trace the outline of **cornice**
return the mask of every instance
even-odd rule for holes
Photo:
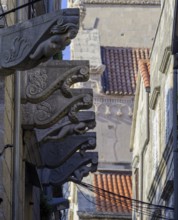
[[[166,73],[169,66],[171,55],[171,47],[166,47],[164,51],[164,52],[161,64],[159,70],[161,71],[159,72]]]
[[[152,93],[150,101],[150,107],[153,111],[155,108],[158,96],[160,93],[160,86],[156,86],[158,87],[155,87]]]
[[[162,4],[160,2],[160,0],[83,0],[82,3],[85,4],[112,4],[117,5],[115,4],[122,5],[158,5]]]

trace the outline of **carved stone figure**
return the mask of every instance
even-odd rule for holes
[[[60,120],[60,121],[56,123],[52,126],[46,129],[35,129],[35,131],[38,142],[43,142],[45,137],[50,136],[56,136],[64,126],[71,125],[71,122],[67,116],[66,116]],[[96,124],[95,119],[95,112],[91,111],[79,111],[76,116],[77,116],[79,122],[84,122],[86,124],[94,124],[92,125],[92,129]]]
[[[55,32],[50,38],[44,41],[40,44],[38,46],[34,53],[30,55],[30,58],[33,60],[38,60],[43,59],[43,61],[47,60],[48,59],[52,56],[59,52],[60,50],[64,50],[66,46],[68,46],[73,38],[75,38],[78,32],[78,30],[77,26],[76,26],[69,24],[69,28],[66,33]]]
[[[79,135],[80,133],[80,135],[85,133],[90,129],[94,128],[95,127],[95,123],[91,122],[92,123],[80,122],[77,124],[73,124],[67,125],[61,128],[61,129],[58,134],[59,135],[54,136],[50,136],[50,135],[44,138],[44,141],[51,140],[59,140],[69,135],[77,134]]]
[[[66,10],[61,10],[48,14],[43,15],[7,28],[0,29],[0,75],[7,75],[12,73],[17,70],[25,70],[30,69],[35,67],[41,63],[46,61],[52,56],[58,52],[64,49],[66,45],[69,45],[71,40],[75,37],[78,31],[79,27],[79,9],[68,9]]]

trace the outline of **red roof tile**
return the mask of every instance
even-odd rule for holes
[[[120,213],[131,214],[131,207],[132,201],[131,203],[132,193],[132,187],[131,174],[126,173],[122,172],[110,174],[94,174],[94,186],[98,188],[106,190],[104,192],[101,190],[96,190],[96,200],[97,208],[96,206],[97,211],[102,212]],[[129,199],[124,198],[125,196],[126,197],[131,198]],[[120,196],[118,195],[123,196],[123,197],[118,197]],[[108,193],[108,191],[110,192],[112,193]],[[113,195],[116,194],[117,196]]]
[[[141,59],[143,60],[139,60],[138,65],[139,70],[141,75],[143,79],[143,81],[145,88],[149,88],[150,86],[150,60],[146,59],[145,60]]]
[[[133,95],[135,94],[135,90],[136,84],[135,78],[138,72],[138,61],[141,59],[148,59],[149,57],[149,49],[147,48],[138,48],[124,47],[126,48],[120,47],[101,47],[101,49],[102,63],[106,65],[106,68],[102,76],[102,80],[103,92],[107,94],[128,95]]]

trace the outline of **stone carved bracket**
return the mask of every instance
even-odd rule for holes
[[[59,11],[43,15],[21,23],[15,25],[10,27],[6,28],[0,30],[0,75],[8,75],[13,73],[14,71],[19,70],[21,71],[33,68],[43,62],[47,61],[49,58],[65,48],[65,47],[71,43],[71,39],[75,38],[78,32],[79,26],[79,9],[65,9]]]
[[[49,128],[45,129],[35,129],[36,137],[38,141],[38,142],[42,142],[49,136],[53,136],[53,137],[58,135],[62,133],[61,132],[63,133],[62,137],[63,139],[66,135],[67,136],[78,133],[79,135],[80,133],[81,132],[76,132],[76,128],[75,127],[82,123],[85,125],[84,128],[87,127],[90,129],[94,128],[96,124],[95,119],[95,113],[91,111],[82,111],[77,113],[77,117],[79,121],[79,123],[77,124],[72,124],[67,115],[58,122]],[[84,131],[86,131],[85,129]],[[58,137],[57,139],[59,139]]]
[[[62,93],[65,97],[70,98],[72,97],[72,92],[71,94],[70,88],[74,83],[87,81],[89,78],[89,61],[49,61],[49,62],[42,64],[34,69],[28,70],[22,75],[22,83],[21,98],[23,104],[28,102],[33,103],[38,103],[43,101],[46,99],[57,90],[61,90]]]
[[[98,153],[96,152],[87,152],[83,155],[79,154],[81,153],[76,153],[62,165],[59,167],[55,169],[44,169],[43,172],[43,176],[41,180],[42,184],[44,185],[48,185],[59,186],[64,183],[69,181],[80,182],[84,176],[88,176],[89,172],[94,172],[97,170],[98,160]]]
[[[46,100],[38,104],[33,104],[29,103],[25,104],[22,105],[22,125],[24,129],[40,128],[44,129],[52,126],[53,125],[65,116],[68,116],[70,121],[74,123],[78,123],[79,121],[77,117],[77,113],[79,110],[91,108],[93,103],[93,94],[91,89],[71,89],[72,97],[70,98],[66,98],[62,95],[61,91],[57,91]]]
[[[76,135],[74,135],[66,137],[66,138],[59,141],[50,141],[43,143],[40,144],[40,149],[42,161],[42,164],[39,164],[38,167],[55,168],[59,167],[61,164],[66,163],[67,160],[78,150],[80,150],[81,155],[84,155],[86,150],[91,150],[95,149],[96,145],[96,133],[94,132],[88,132],[88,133],[81,135],[74,136]]]

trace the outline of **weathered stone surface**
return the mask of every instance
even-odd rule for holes
[[[77,150],[80,150],[81,155],[84,155],[86,150],[91,150],[95,149],[96,145],[96,133],[94,132],[90,132],[82,135],[75,135],[66,137],[66,138],[59,141],[49,141],[40,144],[40,151],[42,160],[42,164],[37,165],[40,167],[55,168],[56,168],[67,161]]]
[[[100,0],[83,0],[82,2],[85,4],[114,4],[129,5],[160,5],[160,0],[126,0],[128,1],[124,0],[104,0],[106,1]]]
[[[49,185],[58,186],[68,181],[81,182],[81,181],[83,177],[88,175],[90,171],[91,172],[95,172],[97,168],[98,160],[98,153],[96,152],[86,152],[85,154],[81,155],[80,153],[76,153],[62,165],[58,168],[54,169],[48,169],[46,168],[42,170],[43,174],[42,175],[41,181],[43,185]]]
[[[36,138],[35,132],[32,130],[27,130],[25,131],[24,132],[23,139],[24,145],[24,149],[23,160],[24,160],[36,166],[38,166],[38,164],[42,164],[41,154],[40,151],[39,144]]]
[[[21,23],[0,30],[0,75],[7,75],[12,73],[16,70],[25,70],[30,69],[38,65],[42,62],[46,61],[52,56],[66,47],[77,34],[79,26],[79,13],[78,9],[68,9],[62,10],[48,14],[43,15]]]
[[[37,137],[38,142],[42,142],[45,138],[45,137],[50,136],[55,136],[59,134],[61,130],[65,127],[69,127],[69,129],[71,125],[73,125],[69,119],[68,116],[66,116],[63,118],[58,122],[52,126],[46,129],[35,129],[36,135],[36,139]],[[95,113],[91,111],[81,111],[77,113],[77,117],[79,121],[78,125],[80,122],[85,123],[87,127],[89,127],[88,124],[92,126],[92,128],[94,128],[96,123],[95,120]],[[64,136],[71,134],[78,133],[75,130],[70,132],[65,132],[65,134]]]
[[[22,76],[22,80],[21,99],[23,104],[29,102],[34,103],[38,103],[43,101],[48,98],[51,94],[60,89],[62,93],[65,97],[70,98],[72,95],[70,90],[70,86],[74,84],[74,83],[87,81],[89,78],[89,61],[50,61],[43,64],[33,69],[26,71]]]
[[[79,110],[84,109],[88,109],[92,107],[93,96],[92,91],[91,89],[71,89],[72,98],[67,98],[62,95],[61,91],[57,91],[46,100],[38,104],[33,104],[29,103],[22,105],[23,116],[22,120],[22,124],[24,128],[42,128],[44,129],[50,127],[65,116],[67,115],[69,118],[69,120],[75,123],[78,123],[77,115],[76,115]]]

